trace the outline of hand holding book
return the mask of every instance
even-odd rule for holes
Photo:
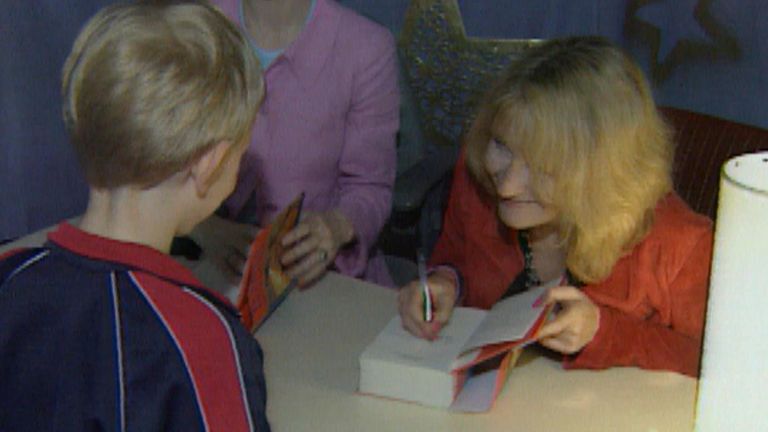
[[[305,286],[317,279],[324,274],[330,264],[332,264],[340,248],[354,238],[354,229],[346,217],[340,211],[333,210],[324,212],[307,212],[297,226],[285,234],[281,240],[285,252],[281,257],[281,263],[286,269],[286,274],[297,280],[299,286]]]
[[[555,318],[542,327],[538,336],[540,343],[550,349],[566,354],[571,354],[579,351],[593,339],[598,329],[600,319],[599,309],[583,291],[571,286],[559,286],[550,289],[542,300],[543,305],[551,305],[556,303],[560,308]]]

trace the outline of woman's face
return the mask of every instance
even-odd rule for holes
[[[485,158],[485,165],[487,170],[492,177],[498,197],[497,211],[499,217],[504,224],[515,229],[528,229],[546,225],[554,221],[556,212],[552,206],[539,201],[533,191],[530,180],[529,168],[526,162],[501,140],[497,138],[492,138],[487,147]]]

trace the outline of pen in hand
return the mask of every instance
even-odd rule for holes
[[[427,280],[426,264],[424,254],[419,250],[417,254],[417,262],[419,278],[422,290],[423,304],[423,317],[425,322],[432,322],[433,318],[433,312],[432,297]]]

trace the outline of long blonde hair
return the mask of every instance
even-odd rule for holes
[[[673,150],[670,131],[658,113],[647,83],[638,66],[624,53],[605,39],[597,37],[574,37],[549,41],[532,49],[509,67],[489,93],[466,138],[468,167],[478,181],[491,193],[494,189],[483,162],[487,145],[493,134],[502,134],[506,142],[524,158],[530,168],[532,187],[539,197],[557,210],[556,223],[567,254],[567,267],[579,279],[588,283],[600,281],[609,275],[617,260],[645,236],[653,223],[654,208],[659,200],[671,190],[671,169]]]

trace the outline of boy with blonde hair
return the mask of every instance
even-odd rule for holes
[[[94,16],[81,31],[63,69],[64,118],[77,156],[90,187],[89,205],[77,227],[64,222],[50,235],[45,247],[11,252],[0,263],[0,430],[269,431],[265,415],[265,389],[261,348],[240,323],[231,303],[203,287],[193,274],[168,256],[173,236],[187,233],[218,206],[234,187],[238,169],[263,92],[260,69],[245,40],[223,15],[205,2],[143,2],[106,7]]]

